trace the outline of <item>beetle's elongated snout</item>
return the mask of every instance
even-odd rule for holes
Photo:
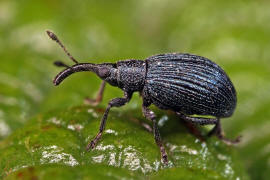
[[[55,78],[53,82],[56,86],[60,84],[63,80],[72,74],[76,72],[89,71],[94,72],[97,76],[114,86],[117,86],[117,74],[116,65],[112,63],[95,64],[91,63],[79,63],[69,67],[66,65],[61,64],[61,62],[56,62],[58,63],[57,65],[63,66],[67,67],[67,68],[58,74]]]
[[[66,69],[61,72],[54,78],[53,82],[55,86],[59,85],[63,80],[72,74],[76,72],[86,71],[90,71],[96,73],[98,72],[98,68],[99,68],[97,64],[87,63],[80,63],[75,65],[74,65]]]

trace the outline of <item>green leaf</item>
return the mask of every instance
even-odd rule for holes
[[[71,0],[54,2],[37,0],[18,1],[10,0],[1,0],[0,5],[0,130],[1,147],[8,142],[12,143],[13,132],[17,133],[30,127],[29,119],[40,113],[44,116],[52,109],[57,116],[57,109],[68,108],[81,104],[85,96],[93,97],[98,88],[100,81],[90,73],[75,74],[58,87],[53,87],[51,80],[60,70],[52,65],[52,61],[60,59],[70,64],[67,58],[56,44],[48,39],[45,30],[51,29],[58,35],[71,53],[81,62],[113,62],[124,59],[144,59],[155,54],[174,52],[187,52],[207,57],[219,64],[228,74],[235,86],[238,96],[238,104],[233,116],[221,121],[227,136],[233,138],[239,135],[243,136],[241,144],[233,149],[237,151],[237,156],[252,179],[269,179],[270,165],[270,150],[269,146],[270,136],[269,129],[270,109],[270,84],[269,77],[270,71],[269,54],[270,31],[269,24],[270,18],[269,1],[245,1],[241,0],[227,1],[214,1],[175,0],[161,1],[138,0],[98,1],[94,0],[84,1],[80,0],[76,1]],[[175,143],[179,146],[196,141],[185,138],[188,131],[178,126],[174,128],[162,128],[162,134],[166,143],[171,136],[170,131],[180,133],[179,140]],[[133,119],[131,115],[135,111],[137,119],[143,120],[140,110],[141,101],[136,94],[130,104],[114,112],[122,112],[131,116],[126,119]],[[122,96],[121,90],[107,86],[105,92],[104,100],[100,107],[105,108],[109,99]],[[12,159],[14,165],[10,166],[9,161],[0,162],[2,167],[16,167]],[[97,126],[88,132],[92,137],[97,130]],[[24,161],[30,161],[28,157],[18,152],[18,156],[26,157]],[[158,114],[160,118],[167,113],[163,112]],[[74,9],[76,6],[76,13],[71,13],[70,9]],[[210,139],[206,144],[212,147]],[[84,140],[79,139],[78,141],[86,144]],[[152,145],[151,149],[156,148],[151,140]],[[7,171],[0,168],[0,172]],[[170,171],[166,169],[159,172]],[[187,144],[191,148],[193,144]],[[198,160],[194,164],[199,165]],[[30,143],[32,139],[26,140]],[[11,153],[7,157],[11,158]]]
[[[113,167],[114,166],[99,165],[99,164],[84,166],[79,165],[81,166],[72,167],[64,165],[50,164],[52,165],[44,165],[24,168],[15,172],[15,173],[10,174],[6,179],[6,180],[11,179],[41,179],[48,180],[53,178],[54,179],[64,180],[69,179],[112,179],[112,180],[116,179],[120,179],[124,178],[129,179],[142,179],[143,176],[135,172],[131,172],[125,169]]]
[[[172,114],[168,116],[163,114],[159,119],[159,123],[162,135],[169,157],[169,165],[167,166],[161,163],[159,149],[155,143],[153,136],[142,124],[148,123],[142,117],[141,112],[133,111],[114,111],[110,112],[106,129],[101,140],[95,149],[88,152],[86,152],[85,148],[87,144],[96,134],[99,128],[100,119],[103,115],[104,109],[87,106],[81,106],[59,111],[52,111],[46,114],[40,115],[33,119],[24,127],[18,130],[0,143],[0,169],[4,169],[1,175],[2,177],[35,176],[42,177],[45,172],[44,179],[49,174],[57,171],[57,176],[63,178],[73,179],[73,177],[91,177],[94,175],[101,177],[111,175],[124,177],[128,178],[138,174],[140,176],[146,175],[150,177],[157,178],[165,176],[174,177],[193,177],[227,179],[246,178],[244,171],[235,155],[234,147],[227,146],[215,138],[211,138],[203,142],[190,133],[178,117]],[[113,173],[118,168],[120,172]],[[90,169],[88,174],[85,169]],[[95,167],[101,170],[95,171]]]

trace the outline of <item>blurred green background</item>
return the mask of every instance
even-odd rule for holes
[[[0,0],[0,131],[0,139],[3,140],[15,130],[22,128],[29,118],[48,111],[66,108],[82,104],[84,97],[88,96],[93,97],[98,89],[101,81],[91,73],[79,73],[72,76],[57,88],[52,85],[52,78],[61,70],[53,65],[53,61],[60,59],[70,64],[71,62],[57,45],[47,37],[45,30],[49,29],[56,33],[66,46],[73,56],[81,62],[114,62],[125,59],[144,59],[155,54],[174,52],[186,52],[207,57],[217,63],[227,72],[235,86],[238,94],[238,104],[234,115],[227,119],[221,120],[228,137],[234,137],[240,134],[243,136],[242,142],[236,148],[247,173],[251,179],[270,179],[270,33],[270,1],[264,0],[253,1],[249,0],[220,1],[210,0],[206,1],[188,0],[120,0],[109,1],[103,0],[76,1],[70,0],[63,1],[37,0],[17,1],[13,0]],[[107,86],[105,92],[105,96],[101,106],[105,107],[107,102],[113,97],[122,96],[122,92],[118,89]],[[126,107],[121,108],[121,111],[131,109],[140,110],[141,101],[137,94]]]

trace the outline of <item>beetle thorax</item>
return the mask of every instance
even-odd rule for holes
[[[146,72],[146,65],[145,61],[137,60],[126,60],[124,61],[119,61],[117,62],[118,76],[117,75],[118,87],[119,87],[125,91],[133,92],[136,91],[141,91],[143,88],[145,80]]]

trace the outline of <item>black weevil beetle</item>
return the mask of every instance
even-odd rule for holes
[[[204,125],[212,124],[216,126],[210,131],[208,135],[215,135],[227,144],[233,144],[240,141],[240,136],[234,140],[230,140],[224,137],[220,122],[220,118],[230,117],[233,113],[236,106],[237,101],[235,88],[226,73],[218,65],[206,58],[199,56],[189,54],[175,53],[164,54],[152,56],[144,60],[136,60],[132,59],[120,61],[113,63],[104,63],[100,64],[86,63],[78,63],[66,49],[54,33],[46,31],[50,38],[58,43],[69,57],[75,64],[71,67],[59,61],[55,62],[55,66],[66,67],[66,69],[59,73],[53,81],[54,85],[58,85],[66,78],[70,75],[76,72],[89,71],[96,73],[103,81],[99,90],[98,96],[95,100],[89,99],[87,101],[92,104],[98,104],[101,100],[106,82],[113,86],[117,86],[124,91],[124,97],[120,98],[115,98],[110,101],[101,120],[100,129],[96,136],[87,146],[87,150],[94,148],[100,139],[105,128],[106,121],[109,112],[112,107],[119,107],[124,105],[130,101],[133,93],[138,91],[143,99],[142,110],[145,117],[153,122],[153,131],[155,140],[160,149],[162,159],[165,164],[168,164],[167,154],[162,143],[154,112],[148,108],[152,103],[161,109],[174,111],[181,119],[195,124]],[[209,115],[216,118],[195,117],[190,115]]]

